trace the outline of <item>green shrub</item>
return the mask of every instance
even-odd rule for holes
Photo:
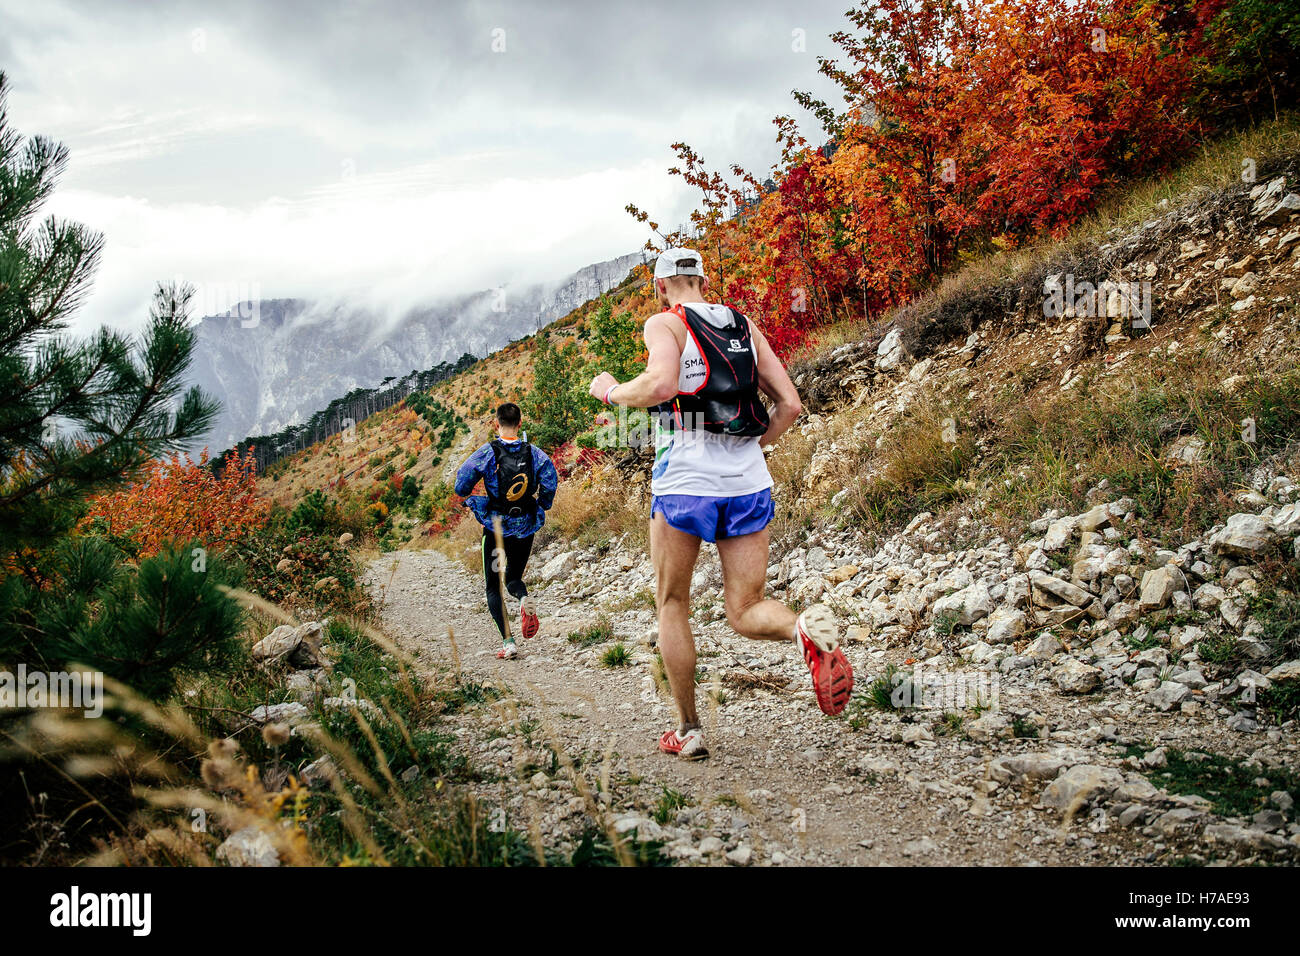
[[[1151,774],[1152,782],[1172,794],[1196,794],[1208,799],[1217,813],[1238,816],[1249,816],[1267,806],[1272,791],[1286,791],[1300,802],[1300,777],[1295,771],[1282,767],[1264,769],[1252,761],[1242,761],[1213,753],[1169,747],[1166,751],[1166,766]],[[1127,747],[1126,756],[1141,756],[1152,748],[1146,744]],[[1286,814],[1294,819],[1296,810],[1294,805]]]
[[[15,574],[0,580],[0,659],[39,662],[46,670],[61,670],[71,665],[88,667],[131,686],[151,699],[163,699],[185,674],[225,670],[238,657],[244,612],[219,589],[239,584],[239,572],[229,561],[205,552],[198,542],[175,546],[134,566],[118,548],[95,535],[62,539],[40,561],[39,585]]]
[[[339,545],[333,534],[309,534],[289,529],[268,526],[259,533],[242,538],[229,550],[229,557],[242,567],[248,589],[272,602],[331,608],[348,606],[355,596],[356,568],[351,552]],[[316,583],[332,577],[338,581],[339,588],[317,589]],[[287,567],[279,567],[287,558]]]
[[[610,640],[613,636],[612,626],[608,620],[603,619],[585,628],[570,633],[567,639],[569,643],[585,647]]]
[[[454,493],[452,487],[443,481],[432,481],[424,490],[418,500],[417,513],[421,520],[428,521],[442,514],[450,505]]]
[[[652,814],[655,821],[661,825],[666,825],[675,820],[677,812],[689,804],[689,799],[682,793],[662,784],[662,792]]]
[[[576,345],[570,343],[561,348],[556,348],[547,336],[541,336],[534,355],[534,387],[522,401],[522,408],[530,423],[530,440],[543,448],[554,448],[568,441],[581,431],[590,420],[590,409],[575,401],[573,393],[579,378],[580,358]]]
[[[286,525],[289,530],[314,534],[336,532],[342,524],[341,514],[337,502],[330,499],[320,489],[314,489],[300,500],[287,519]]]
[[[1267,582],[1251,600],[1251,613],[1261,625],[1260,639],[1272,649],[1277,658],[1285,660],[1300,656],[1300,594],[1294,589],[1299,583],[1294,572],[1284,572],[1280,582]]]
[[[601,665],[608,668],[624,667],[631,663],[632,653],[623,643],[619,642],[604,651],[601,656],[600,661]]]

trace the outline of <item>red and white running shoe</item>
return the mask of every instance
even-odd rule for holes
[[[504,643],[503,648],[496,655],[498,659],[515,659],[517,656],[517,646],[512,640]]]
[[[694,727],[681,736],[674,730],[666,731],[659,740],[659,750],[664,753],[673,754],[688,760],[699,760],[708,756],[708,751],[704,743],[704,737],[701,729]]]
[[[520,615],[521,623],[520,629],[524,639],[530,639],[538,634],[540,627],[540,622],[537,614],[536,603],[532,595],[527,595],[521,601]]]
[[[839,628],[831,611],[823,605],[814,605],[799,615],[796,626],[796,641],[810,670],[817,702],[823,712],[832,716],[841,713],[849,700],[853,686],[852,668],[839,645]]]

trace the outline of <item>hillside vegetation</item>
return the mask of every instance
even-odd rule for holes
[[[860,689],[847,720],[819,745],[843,754],[838,779],[902,777],[907,764],[878,754],[924,747],[935,792],[963,794],[980,823],[940,851],[948,861],[969,861],[1028,794],[1036,794],[1041,832],[1055,840],[1073,818],[1122,820],[1122,830],[1085,852],[1085,859],[1293,861],[1296,729],[1300,512],[1300,215],[1283,200],[1300,177],[1300,125],[1288,117],[1221,141],[1173,174],[1121,193],[1069,235],[975,262],[932,292],[874,322],[848,322],[819,331],[790,361],[806,414],[768,456],[777,484],[778,515],[769,586],[791,605],[827,602],[846,625]],[[568,474],[540,541],[536,572],[544,605],[575,627],[559,668],[592,674],[626,666],[662,690],[662,671],[653,648],[653,575],[644,551],[649,461],[646,451],[616,447]],[[696,581],[695,617],[713,722],[742,719],[754,706],[801,721],[797,663],[739,647],[722,610],[717,558],[708,547]],[[732,830],[724,816],[683,828],[659,816],[663,784],[654,777],[619,790],[616,819],[680,860],[707,860],[710,838],[721,840],[729,862],[749,858],[752,832]],[[409,549],[435,547],[477,571],[478,525],[467,523],[412,539]],[[1001,708],[958,695],[941,706],[910,709],[897,699],[969,688],[982,679],[1000,688]],[[562,788],[554,788],[546,840],[571,850],[582,839]],[[1154,307],[1147,317],[1108,294],[1105,284],[1149,286]],[[406,584],[381,607],[401,620],[424,589]],[[1044,304],[1067,274],[1078,292],[1060,314],[1045,314]],[[841,858],[773,844],[768,858],[831,862]],[[486,383],[522,361],[511,353],[475,367]],[[581,754],[600,753],[601,735],[551,739]],[[744,800],[749,820],[782,826],[755,795]],[[576,340],[596,309],[548,333]],[[1243,152],[1257,159],[1258,181],[1240,181]],[[536,781],[521,781],[510,800],[537,798]],[[732,800],[730,792],[700,787],[690,799]],[[975,776],[963,769],[973,753],[988,764]],[[372,572],[389,581],[387,559],[372,562]],[[552,679],[540,656],[532,680]],[[470,787],[491,803],[493,787]]]

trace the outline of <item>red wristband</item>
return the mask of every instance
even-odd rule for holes
[[[609,396],[613,390],[619,383],[616,382],[607,389],[604,396],[603,400],[604,404],[609,405],[611,404]]]

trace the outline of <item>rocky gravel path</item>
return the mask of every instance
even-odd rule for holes
[[[907,716],[867,710],[856,720],[826,718],[816,709],[804,667],[792,648],[745,641],[719,621],[703,628],[701,667],[715,674],[770,674],[790,681],[778,691],[725,689],[721,706],[701,694],[711,757],[695,764],[660,755],[654,744],[673,719],[670,702],[657,691],[651,674],[654,652],[633,637],[652,623],[647,609],[610,613],[617,634],[635,651],[628,667],[602,668],[598,658],[608,644],[580,648],[565,638],[601,617],[601,607],[536,586],[544,628],[512,662],[495,659],[499,641],[482,598],[480,580],[438,551],[401,551],[374,558],[365,578],[390,634],[426,662],[461,667],[465,677],[503,692],[503,697],[452,715],[460,747],[475,765],[497,770],[501,779],[479,786],[481,798],[513,826],[538,832],[547,844],[565,850],[596,813],[616,830],[663,842],[665,854],[679,862],[736,865],[835,864],[1129,864],[1151,859],[1166,845],[1121,828],[1104,813],[1079,813],[1066,823],[1059,809],[1036,807],[1044,777],[990,766],[998,755],[1064,753],[1055,763],[1078,763],[1080,748],[1107,747],[1105,719],[1077,701],[1020,699],[1013,703],[1042,722],[1040,738],[981,741],[964,734],[935,735],[932,711]],[[859,676],[877,672],[884,653],[853,643],[847,650]],[[575,785],[578,773],[591,788],[604,781],[596,804],[583,799]],[[549,755],[548,744],[576,767]]]

